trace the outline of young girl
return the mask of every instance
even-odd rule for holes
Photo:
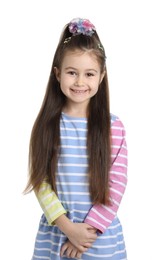
[[[32,130],[30,142],[30,154],[29,159],[30,175],[26,191],[34,190],[44,213],[41,218],[35,244],[32,260],[86,259],[91,260],[95,259],[118,260],[127,259],[122,227],[117,216],[117,212],[127,184],[127,151],[124,126],[118,117],[110,113],[109,104],[109,94],[105,51],[94,26],[89,20],[77,18],[65,26],[55,53],[47,88],[43,103]]]

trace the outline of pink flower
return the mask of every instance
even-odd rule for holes
[[[88,20],[86,19],[76,18],[72,20],[69,24],[69,31],[74,35],[82,34],[84,35],[91,36],[94,32],[96,30],[94,25]]]

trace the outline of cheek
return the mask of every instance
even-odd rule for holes
[[[98,90],[100,85],[100,80],[99,79],[95,81],[94,84],[95,88],[94,86],[95,90]]]
[[[74,82],[74,78],[73,77],[69,77],[69,75],[65,75],[61,77],[60,85],[61,83],[63,86],[70,87]]]
[[[100,87],[100,82],[98,80],[96,84],[95,83],[95,88],[93,88],[93,89],[95,93],[95,95],[98,91]]]
[[[66,78],[62,78],[60,82],[60,87],[63,93],[67,92],[69,88],[69,84],[67,80],[64,79]]]
[[[69,79],[68,75],[64,74],[63,74],[60,79],[62,83],[63,84],[67,84],[68,81],[69,83]]]

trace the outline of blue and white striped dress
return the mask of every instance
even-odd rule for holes
[[[74,118],[62,113],[60,124],[61,144],[58,165],[58,169],[56,178],[57,182],[58,198],[67,212],[67,217],[74,222],[84,222],[86,218],[89,224],[93,225],[98,222],[98,219],[92,219],[93,214],[91,210],[93,207],[90,197],[88,179],[88,159],[86,147],[87,125],[87,118]],[[81,259],[86,260],[96,260],[100,259],[109,260],[127,260],[122,226],[115,212],[114,216],[108,225],[104,224],[107,218],[107,215],[102,217],[101,227],[106,225],[106,230],[102,233],[98,233],[98,237],[91,247],[83,254]],[[61,246],[66,242],[67,238],[59,229],[56,225],[49,225],[44,213],[40,219],[39,229],[36,238],[34,252],[32,260],[68,260],[73,258],[60,257],[60,252]],[[116,195],[113,199],[118,201],[115,205],[119,204],[121,199],[118,198],[120,192],[117,183],[121,183],[116,178],[125,174],[123,173],[116,173],[115,168],[113,172],[116,177],[112,182],[116,183],[116,188],[111,187]],[[113,138],[114,140],[117,129],[122,127],[120,120],[115,116],[111,116],[112,127],[115,132]],[[112,151],[116,149],[118,150],[116,141],[112,145]],[[104,206],[102,207],[110,213],[115,209],[108,209]],[[125,189],[124,184],[120,184],[123,186],[123,194]],[[120,126],[117,126],[117,122],[120,122]],[[98,212],[98,218],[102,215]],[[91,216],[88,216],[89,212],[91,212]],[[116,140],[120,139],[118,136]]]

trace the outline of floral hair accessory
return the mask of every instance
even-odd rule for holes
[[[94,25],[88,20],[86,19],[76,18],[72,20],[69,24],[69,30],[73,35],[77,35],[81,34],[89,36],[93,36],[92,35],[95,31],[96,30]]]

